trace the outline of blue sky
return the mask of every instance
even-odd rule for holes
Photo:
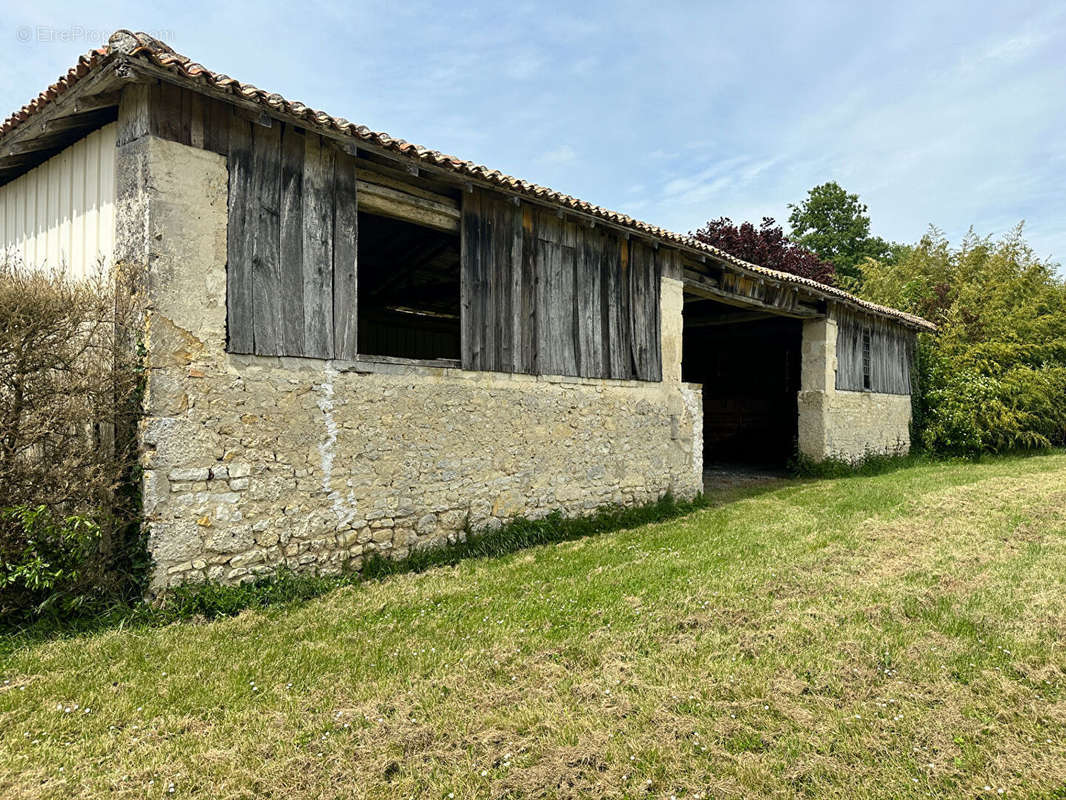
[[[756,221],[766,214],[785,221],[788,202],[799,202],[813,185],[833,178],[868,203],[875,232],[890,239],[913,242],[934,222],[956,242],[971,224],[980,233],[1001,233],[1023,219],[1037,253],[1066,263],[1066,3],[774,3],[575,2],[535,3],[266,2],[253,5],[192,0],[160,10],[143,3],[43,2],[8,7],[0,78],[0,116],[22,105],[116,27],[150,31],[204,66],[402,138],[460,156],[683,232],[721,215]]]

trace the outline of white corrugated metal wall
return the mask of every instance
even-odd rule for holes
[[[0,242],[4,251],[22,259],[25,264],[67,271],[73,278],[84,277],[99,263],[109,264],[113,254],[114,236],[115,166],[116,123],[111,123],[93,132],[27,173],[0,187]]]

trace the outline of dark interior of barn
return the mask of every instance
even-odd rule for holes
[[[704,467],[735,464],[769,468],[783,467],[795,451],[798,420],[797,394],[800,386],[801,322],[797,319],[734,306],[686,293],[684,311],[682,380],[703,384]]]
[[[460,244],[458,236],[389,217],[360,212],[358,216],[358,337],[360,354],[425,360],[460,359]]]

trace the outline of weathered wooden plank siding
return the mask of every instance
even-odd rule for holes
[[[252,252],[255,228],[251,223],[253,193],[252,188],[252,143],[251,124],[246,120],[232,116],[230,125],[228,166],[229,174],[227,253],[227,346],[230,352],[254,354],[252,269],[248,255]]]
[[[304,222],[303,205],[306,138],[302,130],[286,125],[282,134],[281,163],[281,195],[280,250],[282,263],[289,265],[304,264],[303,231]],[[282,333],[283,348],[288,354],[303,350],[305,333],[304,304],[304,281],[302,269],[284,269],[282,276],[282,287],[283,299],[287,306]]]
[[[249,120],[247,113],[185,89],[160,85],[150,87],[148,133],[228,155],[230,174],[230,233],[228,246],[229,348],[234,352],[353,359],[357,351],[357,177],[357,160],[324,138],[274,120],[268,126]],[[612,230],[560,218],[553,211],[514,200],[499,193],[477,189],[463,193],[461,217],[461,325],[462,363],[467,369],[660,381],[659,305],[661,266],[673,257]],[[438,202],[436,227],[448,230],[450,209]],[[434,194],[411,189],[401,217],[410,212],[410,193],[427,204]]]
[[[303,278],[304,353],[295,354],[316,357],[334,357],[333,280],[335,150],[315,134],[307,134],[305,138],[305,154],[303,180],[303,261],[299,268]]]
[[[530,374],[536,372],[535,291],[534,264],[526,257],[537,251],[535,243],[527,241],[532,235],[532,216],[505,197],[475,190],[464,197],[461,236],[461,290],[462,360],[466,368]]]
[[[487,239],[486,229],[491,212],[483,207],[482,196],[478,193],[465,198],[461,231],[460,251],[461,255],[461,311],[460,316],[463,363],[473,369],[495,369],[496,357],[488,340],[487,322],[490,317],[486,312],[485,304],[488,285],[486,259],[488,252],[485,246]]]
[[[265,127],[231,114],[225,142],[229,150],[229,230],[227,246],[228,346],[231,352],[308,357],[353,359],[356,354],[357,308],[356,288],[357,204],[354,157],[341,153],[319,136],[278,122]],[[170,131],[182,132],[185,128],[160,113],[158,123]]]
[[[254,229],[251,252],[246,251],[238,255],[239,260],[248,262],[251,269],[253,334],[256,353],[262,355],[304,355],[300,352],[285,352],[282,331],[285,325],[283,317],[291,304],[282,295],[283,280],[280,253],[280,207],[281,203],[280,126],[265,127],[257,126],[252,130],[252,222]]]
[[[235,111],[234,107],[226,103],[187,89],[163,82],[148,85],[140,90],[148,92],[148,101],[146,107],[149,116],[143,123],[144,131],[162,138],[225,155],[230,153],[231,120],[235,116],[241,116],[247,121],[248,117]],[[136,138],[136,131],[126,139]]]
[[[465,195],[462,220],[462,284],[463,366],[468,369],[660,381],[661,377],[658,255],[652,246],[629,242],[613,231],[560,218],[551,211],[477,189]],[[636,247],[638,263],[631,268],[627,254]]]
[[[341,156],[337,158],[335,165],[334,244],[333,257],[333,337],[335,358],[351,360],[355,359],[357,352],[357,248],[358,237],[357,190],[355,159]]]
[[[832,313],[837,322],[837,360],[836,389],[847,391],[868,391],[887,394],[910,394],[912,390],[911,375],[915,344],[915,334],[911,331],[882,318],[858,314],[839,308]],[[864,362],[864,334],[869,336],[869,383]]]
[[[511,360],[508,371],[523,373],[532,373],[535,363],[535,304],[534,300],[535,280],[534,263],[531,258],[534,250],[526,251],[524,247],[527,216],[531,225],[532,209],[516,207],[511,223],[511,236],[509,262],[512,266],[510,294],[511,310]]]
[[[339,151],[333,143],[303,129],[274,120],[269,125],[250,120],[247,114],[229,105],[184,88],[158,82],[142,89],[148,93],[148,118],[126,137],[149,134],[226,155],[230,174],[227,255],[228,350],[241,353],[352,359],[356,354],[357,310],[356,286],[357,202],[355,158]]]
[[[575,318],[578,322],[579,360],[578,367],[580,375],[588,377],[607,377],[604,362],[604,346],[605,334],[602,309],[603,297],[603,264],[607,238],[601,229],[586,230],[578,243],[576,263],[575,288],[573,301]]]
[[[521,328],[521,333],[515,339],[521,342],[522,347],[514,366],[514,371],[534,375],[541,360],[541,344],[538,338],[537,331],[540,325],[540,316],[545,312],[538,306],[537,299],[538,262],[541,256],[536,233],[537,214],[533,206],[523,205],[521,209],[521,239],[516,245],[522,249],[519,257],[511,261],[521,273],[518,277],[520,297],[521,315],[514,320],[514,325]]]
[[[540,312],[537,316],[538,361],[536,367],[539,374],[579,375],[578,362],[577,316],[574,305],[575,250],[572,239],[567,239],[567,225],[551,214],[540,214],[536,230],[538,253],[536,287],[536,302]]]
[[[601,315],[603,322],[605,361],[605,371],[608,376],[632,375],[631,353],[632,347],[631,319],[627,310],[630,301],[629,266],[629,242],[622,238],[608,237],[604,244],[603,277],[603,293],[601,303]]]
[[[629,270],[630,292],[629,312],[631,319],[632,342],[631,353],[634,377],[641,380],[655,381],[661,379],[661,366],[659,310],[659,294],[660,272],[655,250],[649,245],[642,242],[631,241]],[[645,302],[650,295],[656,298],[656,303]]]

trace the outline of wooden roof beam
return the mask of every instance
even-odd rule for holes
[[[772,319],[779,315],[767,311],[745,311],[725,314],[715,317],[709,317],[705,319],[685,320],[685,329],[713,327],[736,324]]]
[[[95,103],[106,102],[110,105],[110,95],[120,89],[123,84],[143,80],[139,76],[117,71],[116,62],[105,66],[88,75],[5,136],[0,142],[0,153],[5,152],[10,148],[55,129],[53,125],[62,125],[61,119],[80,113],[97,110],[100,106],[93,107]]]
[[[691,270],[685,270],[683,279],[685,291],[703,297],[741,308],[754,309],[763,309],[773,314],[803,319],[824,316],[816,309],[798,301],[798,297],[792,293],[787,293],[790,298],[794,298],[795,302],[779,305],[765,302],[761,300],[737,294],[721,287],[715,282],[708,280]]]
[[[52,123],[48,126],[46,134],[5,147],[0,153],[0,157],[6,160],[10,158],[64,146],[76,138],[79,128],[88,131],[107,123],[114,115],[108,107],[87,114],[69,117]]]

